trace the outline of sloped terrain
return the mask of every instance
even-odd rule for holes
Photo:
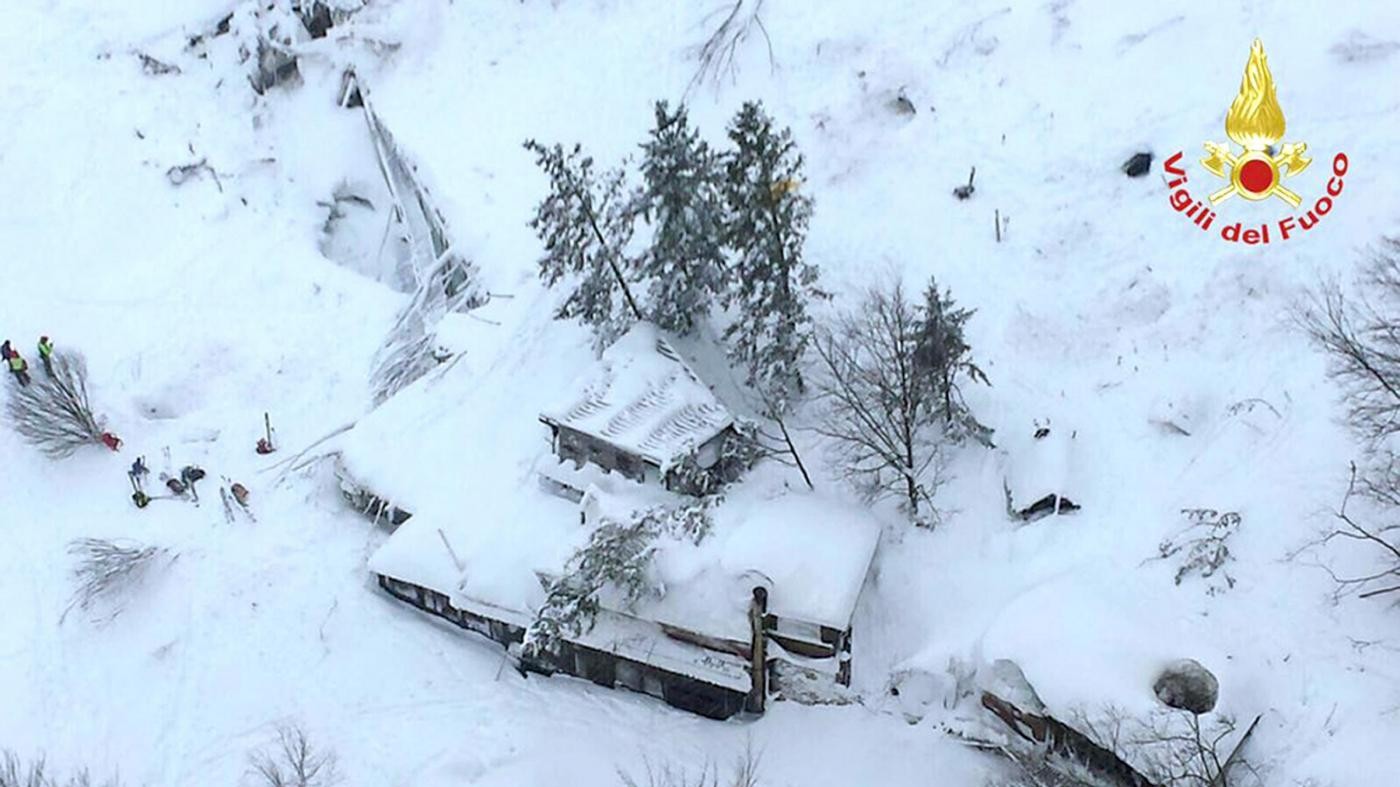
[[[412,157],[495,299],[443,328],[464,361],[386,405],[412,424],[445,420],[461,431],[460,467],[398,466],[393,472],[442,477],[446,506],[454,472],[525,483],[530,466],[490,463],[546,449],[536,411],[590,362],[587,331],[549,318],[560,296],[536,280],[539,243],[525,223],[546,185],[521,141],[579,142],[605,163],[636,152],[657,99],[681,100],[696,68],[692,50],[707,34],[708,5],[601,0],[485,4],[377,0],[356,22],[359,37],[397,45],[311,43],[297,83],[257,97],[228,35],[188,48],[237,5],[222,0],[132,3],[96,11],[81,3],[16,0],[0,24],[0,252],[5,259],[0,330],[26,353],[41,332],[88,355],[95,400],[127,444],[117,456],[95,448],[55,463],[1,429],[0,745],[149,785],[236,784],[279,722],[298,719],[339,755],[347,784],[610,784],[643,759],[725,763],[748,739],[764,751],[764,784],[978,784],[991,759],[957,746],[938,729],[946,714],[888,694],[891,677],[914,670],[944,676],[950,662],[1015,658],[1051,708],[1150,707],[1152,669],[1171,658],[1196,657],[1221,678],[1221,709],[1246,720],[1264,714],[1251,747],[1273,784],[1382,785],[1397,768],[1396,616],[1379,601],[1331,600],[1332,583],[1316,562],[1355,567],[1365,555],[1326,551],[1287,559],[1328,522],[1357,454],[1321,359],[1288,321],[1290,307],[1320,278],[1352,276],[1370,243],[1396,229],[1393,75],[1400,11],[1380,2],[1315,12],[1287,2],[1147,10],[1110,2],[945,4],[768,1],[762,14],[772,49],[757,35],[739,49],[735,74],[689,92],[692,118],[715,143],[741,101],[758,98],[797,135],[816,208],[807,253],[836,297],[820,310],[850,309],[865,286],[894,276],[917,288],[932,274],[975,314],[970,340],[993,385],[968,391],[973,410],[999,433],[1000,450],[962,449],[938,498],[946,513],[935,531],[914,531],[883,505],[870,512],[887,530],[856,620],[855,680],[863,705],[812,708],[781,702],[759,721],[716,723],[571,679],[522,680],[495,649],[396,605],[371,586],[364,561],[384,538],[343,506],[327,466],[273,463],[368,411],[370,362],[406,295],[320,255],[326,202],[340,185],[378,178],[362,115],[335,105],[342,67],[356,63],[383,118]],[[1267,45],[1292,139],[1307,140],[1316,162],[1289,184],[1310,200],[1323,192],[1333,151],[1350,156],[1344,192],[1319,226],[1288,242],[1248,248],[1199,231],[1170,207],[1160,161],[1181,149],[1196,197],[1216,186],[1196,163],[1204,140],[1224,140],[1222,123],[1253,36]],[[85,536],[134,538],[179,552],[110,622],[70,613],[67,542]],[[1008,521],[1002,489],[1022,434],[1045,420],[1074,434],[1072,496],[1082,511],[1025,525]],[[1175,561],[1150,561],[1190,507],[1239,512],[1230,587],[1212,595],[1198,578],[1174,585]],[[211,471],[201,507],[170,499],[133,509],[123,472],[137,454],[160,471],[168,445],[174,468],[195,461]],[[223,476],[249,485],[257,521],[226,523],[214,490]],[[1259,224],[1285,215],[1281,202],[1222,205],[1221,218]],[[268,410],[284,450],[269,461],[252,453]],[[1141,148],[1158,156],[1148,177],[1128,180],[1117,166]],[[167,170],[204,160],[211,168],[175,187]],[[146,74],[137,50],[179,67],[180,74]],[[977,193],[965,202],[950,196],[975,165]],[[813,461],[823,488],[849,496],[823,462]],[[815,460],[825,447],[800,431],[801,448]],[[916,114],[891,109],[903,94]]]

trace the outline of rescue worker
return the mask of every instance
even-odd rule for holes
[[[194,501],[199,501],[197,490],[195,488],[195,482],[205,477],[205,471],[196,466],[191,465],[183,467],[179,480],[184,487],[189,490]]]
[[[37,345],[38,353],[46,373],[49,377],[53,377],[52,357],[54,349],[53,344],[47,336],[41,336],[38,341]]]
[[[27,386],[30,381],[27,362],[14,350],[10,349],[6,362],[10,371],[16,378],[21,386]]]
[[[136,459],[132,464],[128,473],[135,492],[144,492],[144,478],[150,473],[144,462],[144,455]]]

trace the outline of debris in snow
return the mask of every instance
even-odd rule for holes
[[[1200,663],[1192,659],[1182,659],[1171,663],[1158,675],[1153,685],[1153,690],[1158,699],[1167,706],[1197,714],[1209,713],[1215,706],[1218,698],[1219,683],[1215,676]]]
[[[292,82],[300,78],[299,68],[296,56],[284,47],[265,39],[260,39],[258,45],[255,71],[248,78],[253,90],[260,95],[273,87]]]
[[[1151,782],[1114,752],[1100,745],[1085,734],[1049,715],[1027,711],[989,691],[984,691],[981,696],[982,706],[1002,721],[1017,737],[1010,738],[1004,750],[1011,759],[1020,762],[1022,758],[1035,752],[1043,753],[1050,769],[1058,773],[1071,773],[1085,769],[1100,781],[1092,782],[1122,787],[1156,787]]]
[[[960,200],[965,200],[971,197],[975,190],[973,183],[975,176],[975,166],[972,166],[967,184],[956,187],[953,191],[954,196]]]
[[[1174,578],[1175,584],[1180,585],[1184,577],[1195,574],[1209,581],[1218,571],[1223,578],[1223,585],[1217,582],[1211,584],[1207,592],[1213,596],[1235,586],[1235,579],[1222,570],[1223,566],[1234,559],[1226,542],[1236,531],[1242,520],[1237,512],[1220,512],[1213,509],[1183,509],[1182,513],[1191,521],[1190,526],[1159,543],[1157,559],[1165,559],[1186,551],[1186,558],[1178,568]]]
[[[171,75],[177,75],[181,74],[181,68],[172,64],[166,63],[140,51],[136,51],[135,53],[142,63],[143,70],[146,74],[154,76]]]
[[[297,12],[312,39],[324,38],[335,23],[332,17],[331,9],[326,4],[319,0],[315,2],[302,4]]]
[[[1149,419],[1150,423],[1154,425],[1164,433],[1169,435],[1190,437],[1191,433],[1187,430],[1179,425],[1174,421],[1167,419]]]
[[[1149,171],[1153,158],[1153,154],[1149,152],[1137,152],[1120,166],[1122,170],[1128,177],[1136,178],[1144,176]]]
[[[358,108],[363,107],[363,99],[353,69],[347,69],[342,73],[341,86],[336,105],[343,108]]]
[[[213,180],[220,193],[224,192],[217,173],[207,162],[207,158],[202,158],[197,161],[189,164],[171,166],[166,172],[166,177],[172,185],[179,187],[192,178],[197,177],[206,172]]]
[[[273,453],[277,450],[274,440],[274,431],[270,425],[270,415],[265,412],[264,417],[265,433],[263,437],[258,439],[255,449],[256,453],[260,455],[265,455]]]
[[[1400,50],[1400,41],[1378,39],[1359,30],[1353,30],[1345,39],[1334,44],[1329,50],[1333,57],[1342,63],[1369,63],[1387,59]]]
[[[917,110],[915,106],[905,93],[902,87],[895,97],[889,101],[887,105],[889,110],[897,115],[911,117],[917,114]]]
[[[163,547],[144,546],[136,542],[89,538],[82,538],[72,542],[67,549],[78,561],[72,572],[76,583],[74,597],[60,618],[60,623],[74,607],[87,610],[103,599],[110,599],[115,603],[108,620],[120,613],[122,606],[119,596],[139,582],[156,557],[167,557],[167,563],[174,561],[178,555]]]

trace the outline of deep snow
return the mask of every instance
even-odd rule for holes
[[[375,30],[405,45],[383,63],[362,48],[307,59],[302,86],[255,101],[226,43],[212,44],[207,61],[181,54],[185,35],[207,28],[233,5],[229,0],[123,3],[97,10],[70,0],[14,0],[0,22],[0,254],[5,259],[0,330],[26,351],[41,332],[88,355],[97,400],[127,444],[118,457],[95,449],[55,464],[1,429],[0,745],[150,785],[235,784],[279,720],[298,719],[334,749],[350,784],[614,784],[617,765],[636,769],[643,757],[726,762],[749,738],[764,751],[765,784],[976,784],[987,760],[900,716],[884,685],[895,670],[944,670],[950,659],[1016,658],[1051,708],[1151,705],[1151,667],[1181,657],[1197,658],[1220,676],[1222,710],[1263,718],[1254,744],[1280,784],[1383,785],[1400,766],[1396,615],[1379,602],[1331,601],[1327,575],[1308,561],[1362,559],[1336,551],[1284,559],[1327,522],[1359,449],[1341,425],[1323,361],[1287,323],[1287,308],[1320,276],[1350,276],[1375,238],[1397,228],[1394,79],[1400,8],[1382,1],[1331,7],[1237,0],[1214,7],[1109,3],[766,2],[773,68],[758,37],[743,47],[736,80],[694,93],[691,117],[715,143],[740,101],[760,97],[803,147],[816,210],[807,252],[844,309],[873,278],[894,275],[917,287],[932,273],[972,308],[971,341],[994,386],[968,392],[980,418],[1007,434],[1047,419],[1076,428],[1074,514],[1019,527],[1006,520],[1001,481],[1016,457],[969,448],[939,495],[947,513],[934,533],[890,527],[857,616],[853,673],[866,705],[819,709],[780,703],[758,722],[715,723],[573,679],[520,680],[495,648],[398,605],[371,586],[364,563],[383,537],[342,506],[327,466],[283,476],[250,450],[270,410],[286,455],[367,411],[369,361],[404,296],[317,253],[324,201],[340,181],[375,177],[361,115],[334,108],[338,59],[357,59],[381,114],[413,157],[492,292],[511,295],[447,326],[453,344],[520,387],[479,393],[480,443],[462,446],[462,459],[488,468],[496,441],[545,441],[531,404],[589,365],[586,332],[542,317],[556,300],[534,277],[538,243],[524,223],[545,185],[520,141],[581,142],[604,162],[636,151],[657,98],[680,99],[710,5],[610,0],[483,4],[376,0]],[[1199,144],[1224,138],[1222,123],[1253,36],[1264,39],[1292,138],[1308,141],[1316,162],[1290,186],[1320,195],[1332,151],[1345,150],[1353,164],[1336,207],[1315,230],[1286,244],[1243,248],[1195,230],[1169,207],[1159,161],[1184,149],[1194,192],[1208,191]],[[124,536],[181,552],[110,624],[60,616],[69,596],[67,541],[80,536]],[[225,524],[209,482],[202,508],[162,500],[139,512],[126,501],[125,465],[142,452],[158,470],[167,445],[176,467],[192,460],[251,487],[258,523]],[[1151,557],[1191,506],[1240,512],[1233,590],[1214,596]],[[203,158],[221,175],[171,187],[165,169]],[[1158,155],[1150,176],[1130,181],[1116,167],[1143,146]],[[1285,213],[1279,202],[1221,206],[1242,221],[1266,221]],[[143,75],[136,47],[182,67],[181,76]],[[975,164],[977,194],[963,203],[948,194]],[[887,109],[901,89],[918,110],[912,118]],[[1009,218],[1003,243],[993,237],[993,211]],[[848,495],[816,461],[823,487]],[[1380,43],[1353,59],[1340,45]]]

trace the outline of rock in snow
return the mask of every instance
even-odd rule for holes
[[[1200,663],[1192,659],[1181,659],[1170,664],[1160,673],[1154,683],[1154,692],[1159,700],[1168,706],[1198,714],[1207,713],[1215,707],[1218,696],[1218,682],[1215,676]]]

